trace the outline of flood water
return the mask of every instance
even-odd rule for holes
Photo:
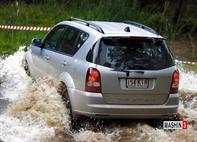
[[[23,68],[22,63],[24,56],[24,51],[17,51],[15,54],[0,60],[0,107],[2,108],[0,116],[0,139],[6,142],[55,142],[53,141],[62,142],[76,141],[83,142],[110,142],[114,141],[129,142],[197,142],[197,73],[193,72],[185,72],[180,64],[178,67],[181,73],[180,94],[181,99],[180,101],[179,112],[184,119],[188,120],[188,130],[178,130],[168,131],[162,129],[162,122],[155,120],[100,120],[84,119],[78,131],[71,130],[69,116],[67,115],[67,111],[61,97],[57,92],[58,82],[49,77],[44,77],[33,82],[31,78],[27,76]]]

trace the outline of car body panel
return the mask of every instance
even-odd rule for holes
[[[73,113],[74,116],[83,115],[97,118],[159,118],[176,113],[178,108],[179,98],[179,94],[169,94],[172,80],[172,75],[176,67],[174,66],[159,70],[129,70],[128,74],[123,71],[116,71],[110,68],[95,64],[87,61],[87,55],[92,48],[96,55],[100,43],[100,39],[108,37],[137,37],[158,38],[163,39],[163,37],[140,28],[123,23],[115,22],[105,22],[91,21],[94,23],[99,25],[104,30],[105,34],[99,32],[79,22],[69,21],[64,21],[59,23],[55,26],[62,25],[70,26],[82,30],[89,34],[89,37],[76,53],[72,56],[60,53],[60,52],[41,47],[37,47],[31,44],[25,58],[27,60],[32,77],[35,78],[46,76],[50,76],[62,82],[64,82],[67,87],[68,92],[72,107]],[[86,76],[87,72],[90,67],[95,68],[101,73],[101,93],[96,93],[86,92],[85,89]],[[149,86],[145,89],[129,89],[125,87],[125,78],[145,78],[149,80]],[[125,32],[124,28],[129,27],[132,32]],[[45,36],[44,41],[47,36]]]
[[[109,68],[104,67],[96,65],[99,70],[101,74],[102,89],[102,93],[105,99],[106,103],[115,104],[163,104],[167,98],[168,97],[171,84],[173,71],[175,70],[175,67],[173,67],[161,70],[156,71],[152,71],[148,70],[147,71],[143,71],[144,73],[143,74],[139,73],[134,73],[137,71],[130,71],[129,75],[127,76],[125,72],[115,71],[114,71]],[[124,80],[127,78],[145,78],[149,80],[149,87],[145,89],[129,89],[125,87],[126,85],[125,86],[126,81]]]
[[[178,108],[179,99],[178,98],[179,94],[170,94],[168,98],[166,100],[164,104],[160,105],[126,105],[110,104],[106,104],[102,94],[100,93],[90,93],[70,88],[69,91],[71,101],[72,100],[76,100],[72,104],[73,114],[77,116],[78,115],[84,115],[99,118],[163,118],[176,113]]]

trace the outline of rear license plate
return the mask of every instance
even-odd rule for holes
[[[126,79],[126,88],[142,89],[148,88],[149,81],[147,80],[149,79]]]

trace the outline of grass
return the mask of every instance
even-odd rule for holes
[[[43,8],[42,5],[32,5],[22,4],[17,7],[16,5],[7,4],[5,5],[0,5],[0,10],[1,8],[0,15],[1,19],[0,20],[0,24],[11,25],[17,25],[26,26],[24,25],[31,26],[53,26],[57,21],[58,23],[57,15],[49,15],[46,13],[51,13],[53,12],[48,12],[51,10],[52,11],[56,7],[49,5],[45,5]],[[19,46],[23,45],[27,45],[30,43],[31,39],[36,37],[41,38],[48,32],[38,31],[24,31],[6,30],[0,29],[0,54],[9,54],[17,50]],[[46,10],[43,9],[47,7],[50,10],[48,11]]]
[[[123,1],[119,0],[112,0],[104,1],[106,0],[95,1],[89,2],[92,0],[83,0],[83,2],[79,1],[80,0],[75,0],[68,5],[60,4],[55,2],[54,1],[52,5],[51,2],[40,4],[41,5],[31,4],[19,3],[19,5],[12,3],[4,4],[0,5],[0,24],[13,25],[18,25],[25,26],[23,25],[32,26],[49,26],[49,27],[53,26],[57,23],[71,17],[71,16],[76,17],[92,20],[101,20],[120,21],[129,20],[138,21],[158,29],[157,25],[160,19],[159,14],[155,13],[149,13],[145,11],[139,10],[138,11],[137,0],[132,2],[128,0]],[[8,54],[15,51],[21,45],[25,45],[30,43],[31,39],[35,37],[43,37],[47,32],[32,31],[34,32],[28,31],[22,31],[4,30],[0,29],[0,54]],[[148,17],[150,18],[143,18]]]
[[[30,44],[32,38],[42,38],[46,33],[47,32],[43,32],[27,31],[29,32],[25,31],[21,31],[7,30],[4,30],[0,31],[0,54],[10,54],[18,50],[19,46],[26,45]]]
[[[59,2],[62,0],[58,0],[59,3],[53,0],[45,1],[39,4],[28,4],[21,2],[18,5],[15,3],[0,4],[0,24],[10,25],[29,26],[43,26],[52,27],[57,23],[71,17],[71,16],[91,20],[100,20],[119,21],[130,20],[142,23],[149,26],[154,28],[158,32],[160,28],[161,15],[160,11],[150,11],[151,6],[140,9],[138,0],[123,0],[125,1],[119,0],[74,0],[67,4]],[[24,31],[4,30],[0,29],[0,54],[9,54],[17,50],[19,46],[24,45],[28,45],[31,41],[31,39],[36,37],[41,38],[48,32],[36,31]],[[169,18],[165,16],[163,27],[165,28],[160,32],[163,36],[168,38],[172,38],[174,33],[174,26]]]
[[[197,65],[192,65],[182,64],[183,69],[187,72],[190,71],[192,71],[197,72]]]

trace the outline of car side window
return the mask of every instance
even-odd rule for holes
[[[88,53],[86,57],[86,60],[91,63],[93,63],[94,50],[97,43],[97,41],[93,46]]]
[[[88,38],[89,36],[87,33],[83,32],[81,32],[79,36],[79,40],[78,40],[76,48],[79,49],[84,43]]]
[[[72,27],[68,27],[61,41],[60,42],[58,49],[58,51],[63,53],[69,55],[73,56],[83,44],[87,39],[88,38],[88,34],[77,29]]]
[[[50,49],[52,50],[56,50],[58,46],[59,41],[62,37],[66,29],[66,26],[65,25],[62,25],[55,27],[47,36],[44,41],[44,48]]]

